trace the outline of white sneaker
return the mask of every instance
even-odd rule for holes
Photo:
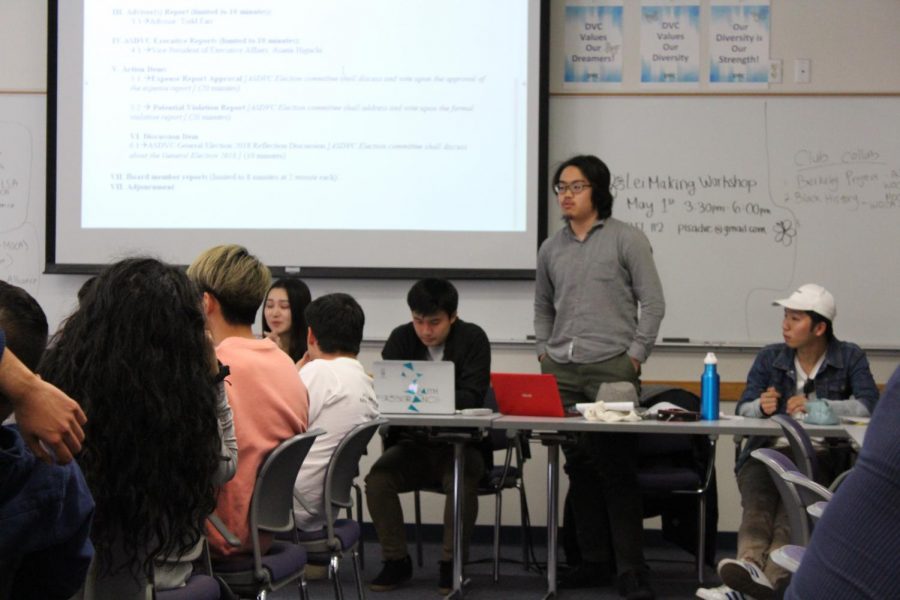
[[[749,561],[737,559],[723,559],[718,566],[718,573],[724,584],[733,589],[761,600],[768,600],[775,597],[775,592],[771,583],[759,567]]]
[[[738,591],[734,590],[726,585],[722,585],[715,588],[698,588],[696,592],[696,597],[706,600],[753,600],[752,598]]]

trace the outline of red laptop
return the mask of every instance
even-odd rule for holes
[[[547,374],[501,373],[491,373],[491,381],[500,413],[505,415],[530,416],[564,417],[573,415],[567,414],[563,407],[555,376]]]

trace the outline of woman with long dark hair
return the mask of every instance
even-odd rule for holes
[[[308,286],[300,279],[283,278],[275,281],[267,292],[263,313],[263,331],[265,336],[271,339],[297,363],[307,351],[307,325],[304,312],[311,301],[311,295]]]
[[[179,269],[150,258],[130,258],[107,267],[94,281],[90,292],[58,331],[41,363],[40,374],[79,401],[89,419],[83,451],[78,460],[97,504],[91,537],[97,553],[82,596],[86,598],[141,598],[145,584],[154,578],[159,588],[180,586],[190,574],[190,563],[178,560],[195,549],[204,532],[204,521],[216,506],[216,488],[234,474],[236,455],[230,409],[217,379],[212,345],[206,333],[199,289]]]

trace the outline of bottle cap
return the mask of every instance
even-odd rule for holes
[[[708,352],[703,363],[708,365],[711,364],[717,364],[717,359],[715,353],[711,352]]]

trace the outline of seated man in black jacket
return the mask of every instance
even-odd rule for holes
[[[451,445],[427,440],[421,431],[409,428],[393,428],[385,443],[386,449],[366,477],[367,503],[381,545],[384,564],[382,571],[370,584],[372,591],[389,591],[412,577],[412,566],[406,545],[403,516],[398,494],[426,487],[441,487],[445,493],[443,548],[438,587],[445,593],[450,591],[452,579],[452,495],[453,449]],[[381,352],[384,360],[442,360],[454,362],[455,368],[456,409],[482,408],[490,379],[490,346],[486,333],[477,325],[463,321],[457,317],[458,294],[451,282],[441,279],[423,279],[409,290],[407,300],[413,321],[394,329]],[[476,488],[485,471],[487,457],[479,446],[473,445],[466,448],[463,487],[463,527],[464,555],[477,515],[478,501]]]

